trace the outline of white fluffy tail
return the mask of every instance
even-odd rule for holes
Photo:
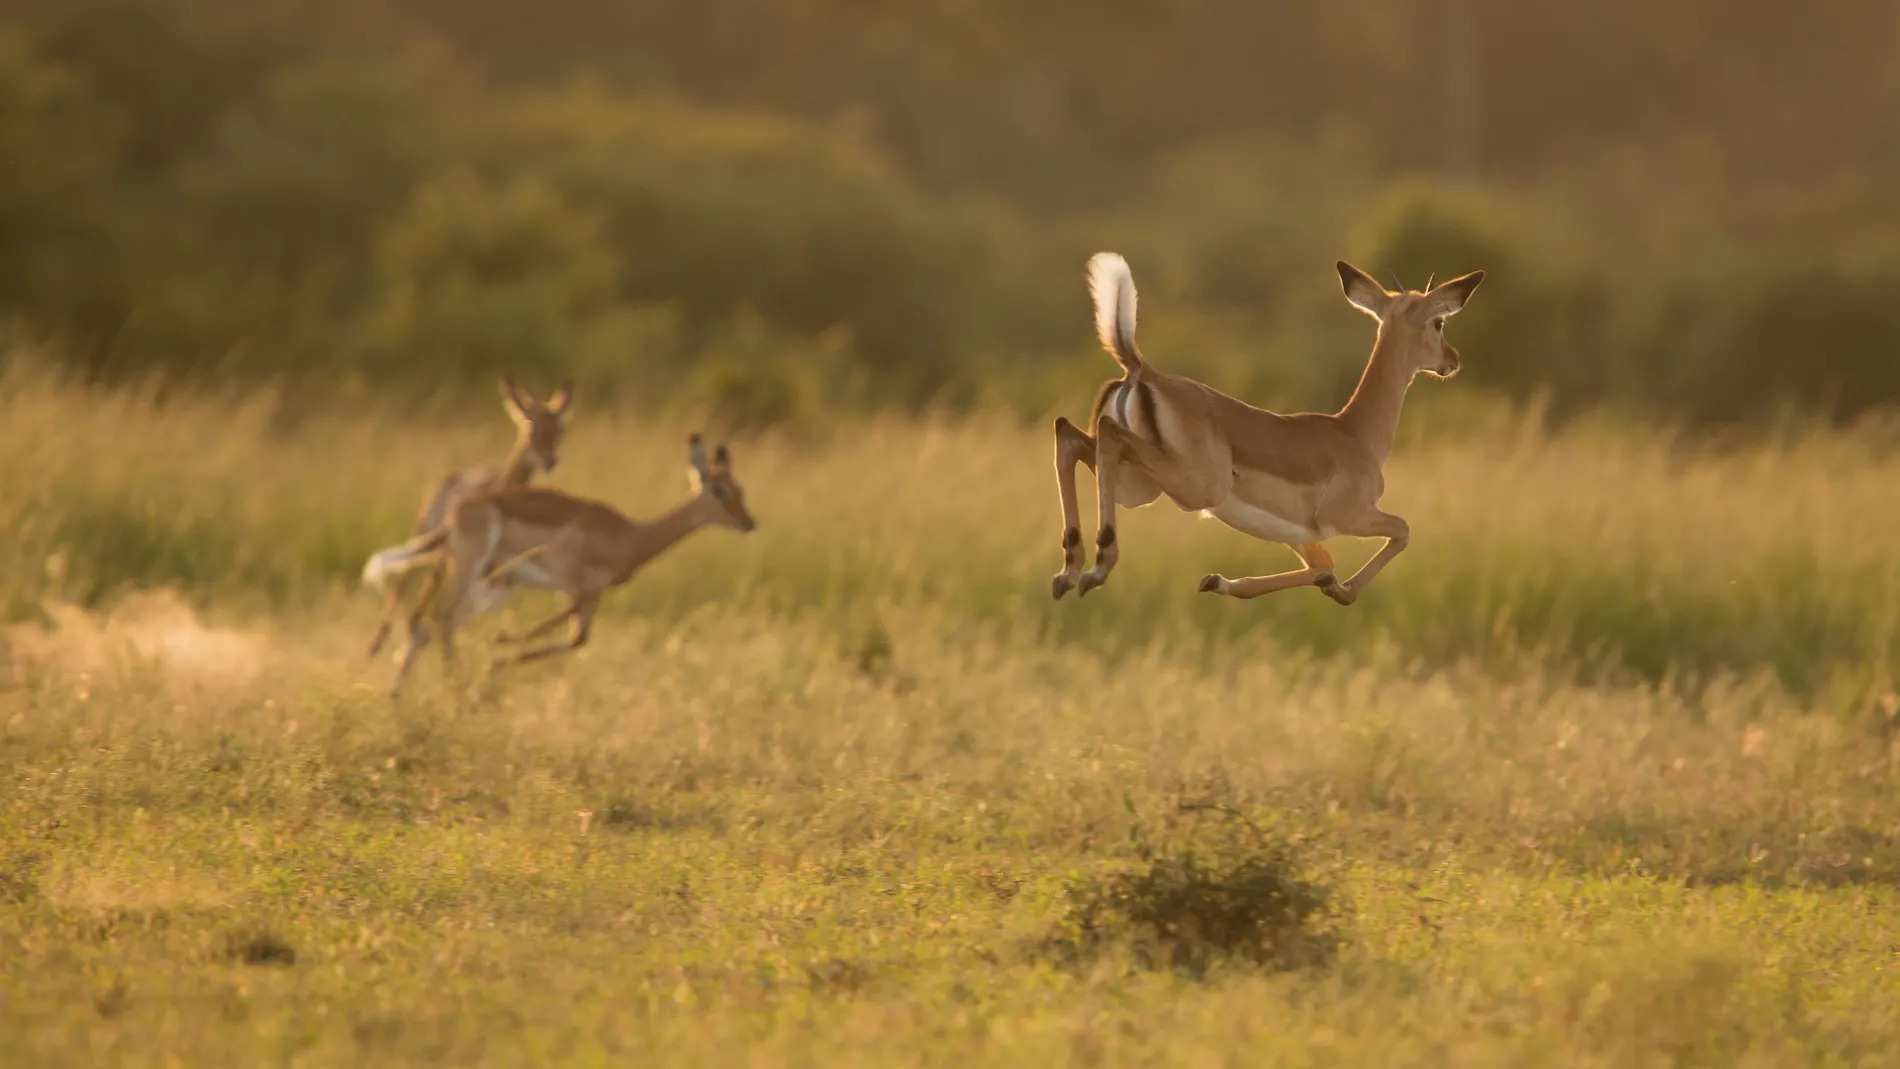
[[[1130,267],[1120,254],[1100,251],[1089,260],[1089,283],[1095,311],[1096,329],[1101,342],[1131,377],[1140,370],[1142,363],[1135,341],[1137,318],[1137,295]]]
[[[410,571],[425,564],[446,539],[446,529],[440,529],[412,539],[400,545],[386,548],[375,553],[367,561],[362,573],[362,582],[373,587],[379,587],[392,575]]]

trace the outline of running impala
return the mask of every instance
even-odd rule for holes
[[[572,382],[565,380],[545,404],[518,386],[512,376],[504,376],[500,385],[503,408],[517,428],[516,443],[502,469],[478,467],[444,475],[433,490],[425,495],[412,528],[412,536],[422,536],[441,527],[457,503],[470,496],[491,489],[528,484],[536,472],[552,472],[558,462],[558,451],[565,434],[565,420],[572,403]],[[367,649],[372,658],[383,648],[410,584],[410,576],[402,573],[391,586],[381,619]]]
[[[433,637],[440,638],[445,664],[453,661],[453,632],[472,616],[491,610],[506,600],[505,586],[524,585],[561,592],[568,602],[562,610],[518,635],[497,636],[500,643],[525,643],[572,621],[569,639],[526,648],[512,659],[520,663],[578,649],[588,641],[592,619],[606,590],[624,584],[647,562],[698,529],[717,525],[748,533],[756,527],[733,473],[728,449],[720,444],[709,458],[699,434],[689,437],[689,477],[692,493],[687,501],[650,522],[634,521],[610,506],[545,487],[521,486],[494,490],[466,498],[453,508],[446,523],[401,545],[379,551],[367,561],[362,579],[379,586],[387,577],[426,567],[432,569],[422,599],[410,616],[410,638],[388,693],[396,695],[419,653]],[[432,606],[440,636],[432,636],[425,616]]]
[[[1312,585],[1342,606],[1354,603],[1387,564],[1408,546],[1407,521],[1377,507],[1384,489],[1383,468],[1395,436],[1404,394],[1418,372],[1449,379],[1461,367],[1458,351],[1443,338],[1445,320],[1459,312],[1485,276],[1479,270],[1427,289],[1390,291],[1344,260],[1336,265],[1346,300],[1380,324],[1362,380],[1339,413],[1278,414],[1248,405],[1195,380],[1161,371],[1144,362],[1135,344],[1137,295],[1130,268],[1121,255],[1105,252],[1092,256],[1088,270],[1098,336],[1125,374],[1102,385],[1091,412],[1089,434],[1062,418],[1055,420],[1055,460],[1063,521],[1064,568],[1052,580],[1054,598],[1076,589],[1079,597],[1104,583],[1119,557],[1115,507],[1143,507],[1165,493],[1181,510],[1198,512],[1257,538],[1290,546],[1305,567],[1272,575],[1233,579],[1212,573],[1201,578],[1199,591],[1243,598]],[[1078,461],[1096,475],[1099,507],[1096,565],[1084,573],[1075,474]],[[1340,535],[1385,539],[1384,545],[1349,580],[1338,579],[1325,541]]]

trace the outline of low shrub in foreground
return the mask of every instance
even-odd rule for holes
[[[1338,947],[1337,914],[1330,888],[1305,874],[1290,844],[1270,840],[1256,833],[1252,842],[1198,840],[1157,849],[1144,842],[1139,845],[1140,863],[1129,870],[1074,881],[1067,890],[1066,911],[1058,933],[1046,945],[1058,956],[1073,961],[1113,946],[1126,946],[1136,962],[1147,969],[1169,969],[1199,980],[1218,965],[1239,964],[1275,971],[1320,967],[1332,961]]]

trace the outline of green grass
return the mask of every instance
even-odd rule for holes
[[[1555,439],[1464,407],[1434,409],[1424,388],[1388,475],[1387,506],[1412,521],[1414,545],[1350,613],[1316,597],[1279,598],[1266,607],[1191,595],[1204,571],[1251,575],[1289,567],[1292,555],[1160,505],[1128,514],[1124,562],[1096,609],[1049,603],[1046,580],[1060,562],[1048,432],[999,420],[917,424],[893,420],[735,444],[739,472],[763,529],[751,540],[717,533],[694,540],[605,609],[670,622],[709,602],[797,617],[814,612],[853,628],[892,615],[933,615],[944,624],[1116,655],[1161,644],[1214,668],[1266,646],[1356,656],[1386,644],[1424,665],[1478,659],[1505,669],[1524,659],[1566,665],[1582,679],[1660,683],[1766,671],[1800,694],[1857,699],[1892,686],[1885,673],[1900,652],[1900,564],[1888,550],[1900,516],[1900,457],[1887,434],[1821,435],[1718,455],[1658,433],[1581,430]],[[266,400],[224,405],[177,400],[158,410],[130,395],[99,398],[15,383],[0,431],[1,520],[14,535],[0,551],[0,596],[19,614],[50,595],[97,607],[128,590],[171,585],[199,603],[263,612],[314,606],[351,593],[364,556],[405,533],[420,492],[450,467],[499,460],[509,441],[502,418],[425,430],[369,413],[274,430]],[[684,427],[660,428],[586,409],[584,397],[559,483],[650,516],[685,494]],[[1342,566],[1364,558],[1349,545]]]
[[[85,397],[27,384],[0,406],[1,515],[18,536],[0,549],[0,587],[16,607],[0,655],[0,1062],[14,1064],[1343,1065],[1879,1065],[1900,1063],[1900,703],[1892,694],[1900,577],[1888,559],[1900,463],[1871,432],[1717,454],[1642,432],[1579,431],[1559,439],[1421,408],[1389,476],[1388,504],[1413,522],[1414,545],[1351,610],[1304,591],[1244,604],[1194,595],[1199,574],[1282,568],[1284,552],[1159,508],[1130,516],[1123,567],[1086,602],[1048,603],[1058,535],[1045,434],[1004,423],[862,425],[733,445],[760,533],[700,535],[611,596],[592,646],[566,662],[490,674],[478,641],[453,679],[430,657],[402,704],[378,696],[390,666],[360,656],[379,602],[352,585],[362,555],[405,532],[414,496],[433,474],[505,449],[503,421],[421,429],[370,412],[285,431],[252,406]],[[560,482],[651,515],[684,493],[683,433],[586,411],[583,397]],[[1261,910],[1273,887],[1314,889],[1314,909],[1261,913],[1308,953],[1226,952],[1215,921]]]

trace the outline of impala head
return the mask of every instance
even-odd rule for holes
[[[1421,371],[1446,379],[1457,373],[1461,365],[1458,351],[1444,339],[1445,320],[1460,311],[1485,276],[1481,269],[1432,287],[1428,279],[1426,291],[1412,291],[1401,286],[1398,292],[1389,291],[1364,272],[1341,260],[1336,265],[1347,301],[1380,322],[1380,337],[1399,345],[1414,361],[1414,373]]]
[[[572,380],[564,380],[556,392],[543,402],[518,386],[511,374],[501,380],[501,395],[504,408],[516,424],[520,446],[535,467],[544,472],[552,472],[558,464],[558,451],[565,433],[564,419],[571,405],[572,393]]]
[[[732,474],[730,453],[724,444],[717,445],[709,458],[701,435],[695,433],[689,437],[689,479],[708,521],[730,527],[745,534],[755,530],[755,521],[745,505],[743,491]]]

